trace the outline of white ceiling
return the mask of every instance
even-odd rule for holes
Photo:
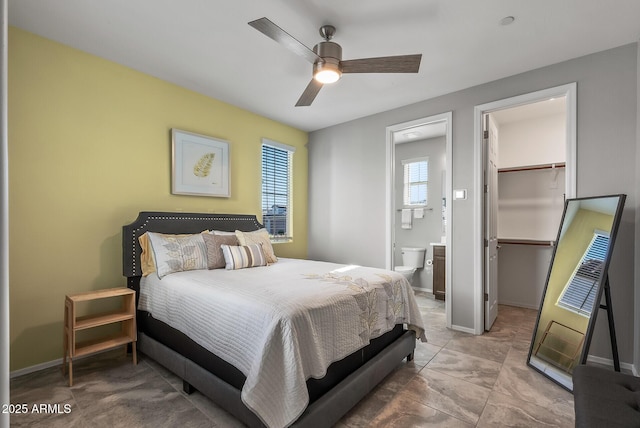
[[[399,144],[421,140],[424,140],[438,137],[442,137],[446,135],[448,125],[446,120],[435,122],[404,129],[394,132],[393,139],[394,144]]]
[[[311,131],[412,103],[572,58],[638,41],[640,37],[640,0],[482,0],[368,0],[364,1],[320,0],[9,0],[9,24],[74,47],[306,131]],[[250,27],[247,22],[265,16],[310,48],[321,40],[317,29],[324,24],[331,24],[338,28],[334,40],[343,47],[343,59],[423,53],[419,74],[349,74],[335,84],[325,86],[310,107],[293,107],[311,78],[311,64]],[[516,17],[513,24],[501,27],[500,20],[509,15]]]

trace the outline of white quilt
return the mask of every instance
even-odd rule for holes
[[[307,378],[323,378],[329,365],[368,344],[370,340],[392,329],[396,324],[404,323],[425,341],[423,322],[409,283],[402,275],[393,271],[304,260],[280,258],[278,262],[269,266],[238,270],[198,270],[169,274],[161,280],[153,274],[141,280],[139,308],[184,333],[197,343],[238,368],[247,377],[240,397],[269,427],[285,427],[294,422],[308,405]]]

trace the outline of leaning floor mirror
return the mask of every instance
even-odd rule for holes
[[[528,357],[529,365],[568,390],[573,390],[572,377],[573,368],[578,364],[585,363],[597,314],[605,285],[608,289],[608,268],[626,195],[609,195],[596,197],[569,199],[565,201],[564,210],[534,331]],[[607,307],[614,356],[618,357],[613,326],[612,310],[609,300]],[[610,295],[607,288],[606,296],[608,301]]]

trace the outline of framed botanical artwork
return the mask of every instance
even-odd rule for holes
[[[230,197],[229,150],[229,142],[222,140],[173,128],[171,132],[172,138],[172,193],[182,195],[194,195],[220,197]]]

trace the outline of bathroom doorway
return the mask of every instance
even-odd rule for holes
[[[451,125],[452,113],[447,113],[428,117],[387,127],[387,175],[386,268],[391,269],[403,269],[405,276],[410,276],[414,289],[432,293],[445,303],[447,326],[451,327],[451,301],[450,297],[451,283],[451,216],[452,148]],[[411,256],[421,249],[425,250],[424,262],[411,274],[411,262],[404,268]],[[403,247],[405,258],[403,263]]]

